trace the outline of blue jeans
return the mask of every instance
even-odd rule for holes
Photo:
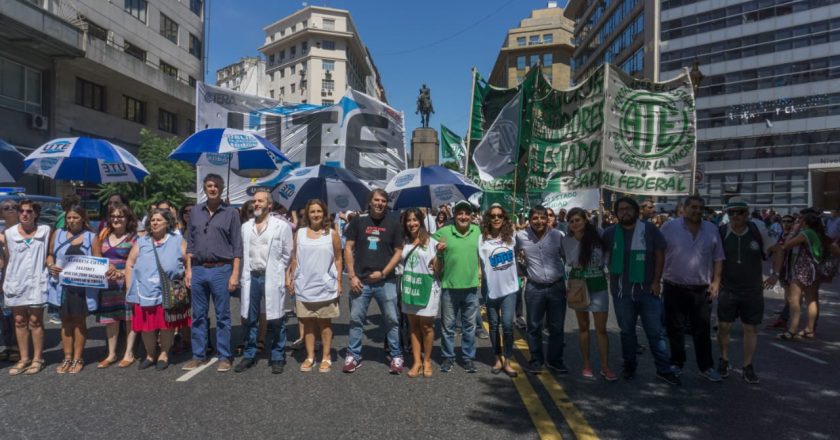
[[[490,337],[495,355],[507,358],[511,358],[513,354],[513,321],[516,304],[516,300],[517,294],[509,294],[500,298],[493,299],[486,297],[485,301],[490,330]]]
[[[248,359],[252,359],[256,357],[257,349],[257,338],[258,334],[261,305],[265,295],[265,275],[256,276],[251,274],[250,299],[247,318],[245,323],[245,330],[246,334],[245,341],[244,358]],[[272,340],[271,351],[271,361],[285,362],[286,326],[286,316],[284,315],[280,318],[267,321],[267,339]]]
[[[364,323],[366,319],[371,299],[375,299],[383,316],[386,332],[386,338],[392,358],[402,357],[399,335],[398,296],[397,298],[396,283],[388,281],[371,284],[364,284],[361,294],[350,293],[350,324],[348,348],[348,354],[353,356],[357,360],[362,360],[362,339],[364,335]]]
[[[564,336],[564,327],[566,311],[566,290],[564,282],[562,280],[550,285],[536,285],[531,282],[527,283],[525,289],[525,301],[527,320],[527,339],[532,363],[542,365],[543,363],[556,364],[563,364]],[[543,353],[543,318],[548,329],[548,350],[546,354]]]
[[[231,359],[230,347],[231,333],[230,296],[228,289],[228,284],[232,271],[232,265],[226,265],[210,268],[197,265],[192,268],[191,292],[192,296],[192,328],[191,341],[193,358],[199,360],[205,360],[209,333],[209,303],[212,296],[216,318],[216,340],[217,348],[220,359]]]
[[[642,325],[648,340],[650,351],[654,359],[657,372],[666,373],[671,371],[663,325],[664,311],[662,299],[653,295],[650,291],[631,294],[625,293],[619,298],[617,294],[612,294],[616,318],[620,328],[622,355],[626,368],[635,371],[636,367],[637,346],[636,324],[639,317],[641,317]]]
[[[441,345],[443,359],[455,359],[455,337],[456,315],[460,312],[461,322],[462,346],[462,356],[464,360],[471,360],[475,359],[476,348],[475,343],[476,316],[479,312],[479,300],[477,287],[469,289],[443,289],[441,297],[442,334]]]
[[[8,349],[16,348],[17,344],[14,323],[14,319],[12,315],[11,308],[0,309],[0,345],[1,345]]]

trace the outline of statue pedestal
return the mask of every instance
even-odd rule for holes
[[[439,139],[438,134],[434,128],[417,128],[412,132],[411,147],[411,154],[410,167],[415,168],[422,166],[439,165]]]

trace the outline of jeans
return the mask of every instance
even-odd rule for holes
[[[679,367],[683,367],[686,360],[685,339],[685,328],[690,325],[698,368],[702,371],[712,368],[714,364],[712,352],[710,329],[710,321],[711,307],[708,300],[707,286],[682,286],[665,282],[663,290],[665,305],[665,323],[671,350],[671,362]]]
[[[626,370],[635,371],[637,364],[637,350],[638,346],[636,328],[637,320],[641,317],[642,324],[658,373],[667,373],[671,371],[663,325],[663,303],[661,298],[654,296],[649,290],[632,294],[624,293],[620,298],[615,292],[612,296],[616,319],[620,328],[622,355]]]
[[[496,356],[503,356],[509,359],[513,354],[513,322],[517,293],[509,294],[500,298],[492,299],[488,297],[485,300],[490,330],[490,339]]]
[[[456,315],[460,313],[461,321],[462,349],[462,356],[465,361],[475,359],[476,349],[475,341],[476,319],[475,315],[479,313],[479,300],[477,287],[468,289],[443,289],[441,296],[442,336],[441,340],[442,358],[447,359],[455,359],[455,337]]]
[[[11,308],[0,309],[0,345],[4,346],[5,349],[11,349],[17,346],[16,336],[14,324],[14,319],[12,315]]]
[[[220,359],[231,359],[230,347],[231,333],[230,294],[228,290],[228,282],[233,270],[231,265],[208,268],[196,264],[192,269],[191,291],[192,295],[192,328],[191,341],[193,358],[199,360],[205,360],[209,333],[209,303],[212,296],[216,319],[216,340],[217,348]]]
[[[385,281],[373,284],[364,284],[361,294],[350,293],[350,324],[348,348],[348,354],[352,356],[357,360],[361,360],[362,340],[364,333],[364,323],[366,319],[371,299],[375,299],[383,316],[386,332],[386,338],[392,358],[401,357],[401,352],[399,332],[398,300],[395,282]]]
[[[259,328],[259,324],[261,305],[265,295],[265,275],[256,276],[251,274],[250,299],[247,318],[245,322],[245,348],[243,356],[247,359],[251,359],[255,358],[257,351],[257,339]],[[285,315],[280,318],[267,321],[267,339],[272,340],[271,351],[271,361],[285,361],[286,327],[286,317]]]
[[[531,357],[531,363],[542,365],[543,363],[556,364],[563,364],[564,336],[564,327],[566,311],[566,290],[564,282],[561,280],[550,285],[537,285],[531,282],[527,283],[525,289],[525,301],[527,320],[527,340]],[[547,354],[543,354],[543,318],[549,331]]]

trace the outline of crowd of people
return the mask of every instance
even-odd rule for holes
[[[3,359],[14,362],[9,375],[36,374],[44,369],[44,311],[60,324],[64,360],[54,368],[57,374],[74,374],[83,370],[88,316],[106,327],[107,351],[96,367],[168,369],[171,354],[190,350],[192,358],[180,368],[187,371],[201,367],[215,351],[219,370],[243,372],[258,365],[258,353],[266,350],[272,374],[284,372],[287,349],[304,349],[300,372],[331,372],[333,360],[333,320],[341,316],[341,296],[349,296],[349,340],[341,371],[353,374],[363,363],[364,329],[370,304],[375,299],[382,314],[389,373],[432,377],[436,318],[440,317],[442,335],[438,371],[446,373],[459,366],[469,373],[476,373],[476,338],[489,337],[494,355],[489,372],[514,377],[521,373],[512,363],[515,327],[523,327],[531,356],[524,370],[537,375],[547,368],[561,374],[570,373],[564,361],[566,312],[571,309],[577,321],[582,377],[618,381],[610,355],[607,322],[611,301],[620,330],[622,378],[634,378],[640,349],[635,326],[640,319],[658,378],[675,386],[686,367],[685,334],[691,335],[699,375],[718,383],[731,372],[730,331],[738,319],[744,330],[742,379],[751,384],[760,383],[753,362],[764,311],[764,290],[780,283],[785,290],[786,310],[771,326],[782,330],[779,340],[814,338],[819,314],[819,287],[836,273],[840,216],[836,211],[826,225],[820,213],[809,208],[796,215],[754,214],[742,200],[732,199],[720,214],[706,210],[703,198],[689,195],[671,216],[657,214],[654,201],[622,197],[601,217],[580,208],[557,211],[537,205],[518,216],[495,203],[482,213],[466,200],[434,210],[422,208],[390,213],[386,191],[373,189],[365,213],[331,213],[323,200],[310,200],[300,212],[289,213],[264,190],[257,190],[250,201],[238,209],[223,202],[224,179],[211,173],[202,182],[206,202],[180,207],[163,200],[149,207],[146,217],[138,220],[125,197],[115,193],[108,201],[103,223],[94,231],[78,198],[65,197],[64,214],[54,227],[39,225],[40,205],[30,200],[3,200],[2,211],[6,228],[0,239],[3,249]],[[103,257],[109,261],[107,289],[76,287],[60,283],[62,267],[72,255]],[[231,298],[238,296],[244,337],[237,347],[232,342]],[[716,302],[719,360],[714,365],[711,318]],[[287,317],[297,316],[299,340],[287,341]],[[215,315],[215,347],[210,344],[210,305]],[[598,363],[590,354],[590,332],[594,326]],[[138,333],[145,351],[141,359],[134,358]],[[806,325],[800,330],[801,305],[805,301]],[[770,261],[770,276],[764,277],[764,261]],[[482,303],[490,334],[484,334]]]

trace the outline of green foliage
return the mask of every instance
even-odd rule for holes
[[[463,173],[463,170],[461,170],[459,163],[455,161],[447,161],[442,163],[441,162],[441,166],[460,173]]]
[[[137,157],[150,173],[141,183],[117,183],[101,185],[97,195],[98,199],[104,204],[112,194],[121,193],[130,200],[132,210],[141,218],[150,204],[166,198],[178,207],[191,200],[183,193],[195,191],[196,174],[193,167],[185,162],[168,159],[168,155],[179,145],[180,139],[173,137],[161,137],[144,128],[140,131],[141,142]]]

